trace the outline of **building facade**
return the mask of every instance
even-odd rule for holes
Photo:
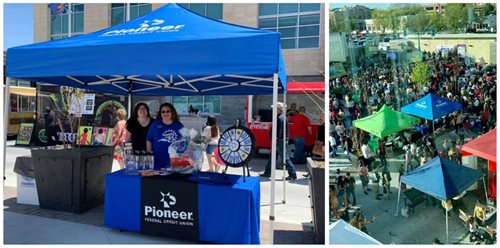
[[[222,21],[239,25],[276,31],[281,33],[281,45],[289,81],[312,82],[324,81],[324,45],[324,4],[306,3],[308,4],[293,3],[239,4],[235,3],[213,4],[198,3],[194,4],[184,3],[180,5],[198,14]],[[86,4],[71,4],[71,35],[73,36],[98,31],[125,22],[127,17],[127,11],[126,4],[116,3],[90,3]],[[153,101],[166,102],[172,102],[181,114],[187,114],[188,105],[192,105],[206,115],[212,114],[217,116],[222,125],[233,125],[236,118],[245,119],[246,97],[216,96],[196,96],[194,97],[160,97]],[[68,26],[69,11],[65,11],[63,14],[53,15],[47,4],[34,4],[34,42],[41,42],[64,38],[70,34]],[[130,19],[144,15],[165,5],[161,3],[149,4],[145,3],[131,4],[130,3]],[[147,100],[135,96],[133,102]]]
[[[349,26],[352,25],[354,29],[349,31],[357,30],[362,31],[367,29],[365,21],[367,19],[371,19],[371,9],[367,7],[359,5],[355,5],[357,6],[349,7],[339,8],[331,10],[330,14],[330,18],[332,18],[334,25],[345,25],[347,21]]]

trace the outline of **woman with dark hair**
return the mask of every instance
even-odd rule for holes
[[[217,147],[220,137],[220,131],[216,123],[216,119],[214,115],[210,115],[207,119],[206,127],[204,129],[201,135],[207,142],[208,144],[206,151],[209,168],[209,172],[214,172],[214,164],[215,166],[215,171],[217,171],[219,167],[215,160],[213,156],[214,151]]]
[[[127,142],[132,141],[132,147],[134,151],[147,151],[146,142],[146,136],[153,121],[150,115],[149,107],[145,103],[141,102],[136,105],[132,114],[130,118],[126,124],[127,133],[126,140]]]
[[[179,118],[174,106],[169,103],[165,103],[160,106],[157,118],[151,125],[151,126],[146,137],[146,146],[148,152],[154,151],[154,169],[156,170],[165,169],[170,167],[170,159],[168,151],[170,144],[182,138],[182,137],[179,131],[184,127]]]

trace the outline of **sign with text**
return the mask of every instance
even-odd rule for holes
[[[160,236],[170,237],[182,239],[199,240],[198,195],[198,185],[191,182],[172,179],[157,176],[155,177],[145,177],[141,179],[141,231],[146,234]]]

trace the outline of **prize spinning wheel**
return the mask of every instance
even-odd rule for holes
[[[228,166],[235,167],[243,167],[243,175],[245,181],[245,167],[247,168],[246,173],[248,176],[250,175],[248,166],[248,162],[252,159],[256,144],[254,135],[252,133],[248,128],[239,125],[239,119],[236,125],[229,128],[222,133],[219,140],[218,149],[219,154],[221,159],[226,166],[224,173],[226,173]]]

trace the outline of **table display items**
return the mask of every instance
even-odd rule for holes
[[[196,137],[199,136],[197,130],[184,128],[179,131],[182,136],[181,139],[174,142],[170,145],[168,150],[170,158],[172,171],[183,174],[189,174],[200,171],[202,167],[204,159],[203,152],[206,148],[204,147],[207,146]]]
[[[243,180],[246,181],[246,175],[250,176],[248,165],[252,158],[255,150],[256,143],[255,138],[250,129],[240,125],[240,120],[237,120],[236,125],[229,128],[224,131],[221,135],[218,146],[218,152],[222,161],[226,166],[225,170],[223,171],[224,175],[227,172],[228,166],[235,167],[243,167]]]
[[[131,143],[124,143],[123,148],[123,155],[125,162],[125,175],[135,175],[148,176],[157,175],[158,173],[153,171],[154,165],[154,158],[153,153],[148,153],[145,151],[133,151]]]

